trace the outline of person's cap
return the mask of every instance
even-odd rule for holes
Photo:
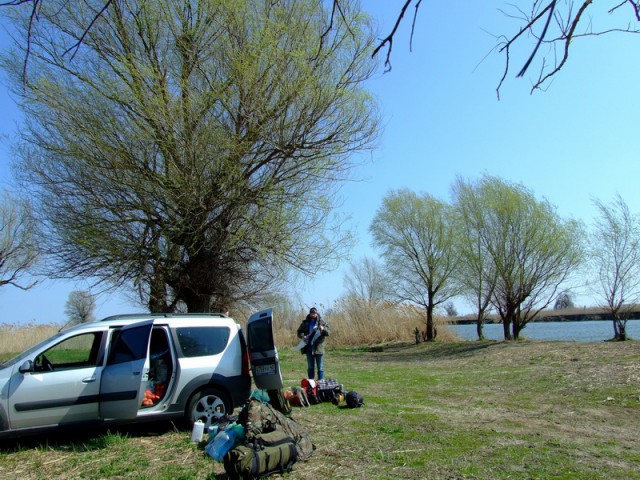
[[[316,308],[314,307],[312,308],[311,308],[309,313],[311,314],[316,313],[316,314],[318,313]]]

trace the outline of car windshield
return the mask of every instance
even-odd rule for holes
[[[0,365],[0,368],[4,368],[9,367],[19,362],[25,358],[29,356],[34,352],[41,348],[45,344],[61,336],[65,332],[58,332],[58,333],[44,340],[24,351],[20,353],[16,356]]]

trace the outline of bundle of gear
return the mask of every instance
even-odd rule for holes
[[[231,479],[240,479],[244,480],[262,478],[273,473],[283,473],[291,470],[295,463],[308,460],[315,449],[310,436],[296,421],[285,415],[269,404],[252,397],[246,403],[236,418],[219,425],[220,430],[207,444],[205,451],[216,460],[224,464],[225,471]]]
[[[292,387],[284,391],[284,398],[293,406],[307,407],[313,405],[324,402],[330,402],[337,406],[345,405],[349,408],[357,408],[364,405],[363,397],[356,391],[345,392],[344,385],[339,383],[337,379],[324,379],[316,381],[312,379],[301,379],[300,387]]]

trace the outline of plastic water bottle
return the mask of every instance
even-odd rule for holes
[[[204,423],[200,420],[199,420],[194,423],[192,431],[191,440],[193,442],[198,443],[202,441],[204,432]]]
[[[226,453],[235,445],[235,433],[233,429],[228,430],[223,430],[218,433],[214,439],[214,441],[207,445],[205,450],[207,454],[219,462],[221,462]]]

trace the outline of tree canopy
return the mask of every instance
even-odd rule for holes
[[[485,227],[486,207],[481,200],[481,193],[475,185],[458,176],[451,188],[454,207],[459,228],[459,246],[461,258],[460,266],[455,275],[463,296],[475,307],[477,315],[476,321],[478,338],[484,339],[483,326],[486,314],[491,305],[498,278],[498,272],[487,243],[483,241],[483,231]]]
[[[521,330],[543,309],[553,301],[559,288],[570,276],[581,263],[583,258],[582,227],[577,221],[562,219],[548,201],[536,199],[532,192],[522,185],[510,183],[500,178],[486,175],[476,183],[468,183],[466,189],[473,192],[473,197],[479,216],[475,216],[477,232],[472,238],[480,243],[480,249],[491,261],[490,278],[495,274],[495,284],[490,302],[498,312],[503,323],[505,339],[517,339]],[[478,270],[474,270],[475,279]]]
[[[30,204],[15,197],[7,192],[3,192],[0,198],[0,286],[10,285],[25,290],[29,289],[34,286],[36,282],[23,283],[23,279],[35,266],[39,260],[40,252],[38,247],[39,231],[33,217],[32,209]]]
[[[354,2],[342,1],[342,22],[330,27],[330,12],[315,0],[119,1],[85,3],[48,0],[39,4],[38,22],[32,23],[29,8],[9,9],[12,21],[29,43],[16,42],[14,53],[3,60],[26,117],[17,171],[36,202],[47,231],[46,251],[53,260],[50,273],[56,276],[96,278],[113,286],[135,285],[151,311],[172,311],[183,301],[189,311],[206,311],[246,300],[274,286],[291,269],[309,273],[327,267],[341,256],[348,237],[330,214],[338,199],[337,188],[352,173],[352,153],[371,147],[378,128],[377,106],[361,85],[376,68],[369,55],[374,38],[369,22]],[[28,72],[22,71],[28,47]],[[80,43],[73,56],[67,53]]]
[[[400,300],[412,302],[426,309],[426,340],[434,340],[437,333],[434,329],[433,314],[434,308],[443,304],[457,293],[457,285],[452,279],[459,263],[459,252],[457,248],[457,234],[452,210],[449,205],[426,193],[419,195],[406,189],[387,193],[370,226],[375,244],[382,250],[382,257],[393,280],[393,289]]]
[[[516,77],[522,77],[535,65],[537,70],[530,90],[543,89],[568,62],[570,53],[577,41],[586,37],[594,37],[614,33],[640,33],[640,0],[611,0],[600,2],[589,0],[531,0],[523,5],[505,2],[502,12],[506,18],[514,19],[518,27],[516,32],[505,32],[496,36],[496,51],[504,56],[504,71],[496,90],[499,96],[501,87],[509,74],[515,60],[517,71]],[[385,51],[385,69],[391,70],[393,42],[399,29],[411,18],[410,27],[412,39],[421,7],[428,11],[429,6],[424,6],[421,0],[406,0],[398,6],[394,24],[390,31],[373,45],[371,55],[375,58],[380,52]],[[83,33],[69,44],[64,54],[75,55],[94,25],[116,2],[112,0],[95,0],[91,15],[84,17]],[[31,39],[31,27],[40,19],[40,9],[46,0],[0,0],[0,6],[27,6],[29,17],[28,34],[25,38],[26,52],[24,59],[25,71],[28,61]],[[348,13],[352,0],[332,0],[329,21],[321,39],[342,22],[349,25]],[[514,46],[523,43],[523,48],[514,56]],[[322,4],[330,2],[317,2]]]
[[[94,312],[96,305],[95,297],[90,292],[83,290],[75,290],[71,292],[65,305],[65,313],[68,319],[67,325],[77,325],[77,324],[90,322],[95,320]]]
[[[350,298],[362,303],[371,309],[389,300],[393,295],[391,285],[394,281],[388,274],[381,263],[374,259],[369,257],[364,257],[356,261],[350,263],[348,271],[343,277],[343,282],[346,289],[346,295]]]

